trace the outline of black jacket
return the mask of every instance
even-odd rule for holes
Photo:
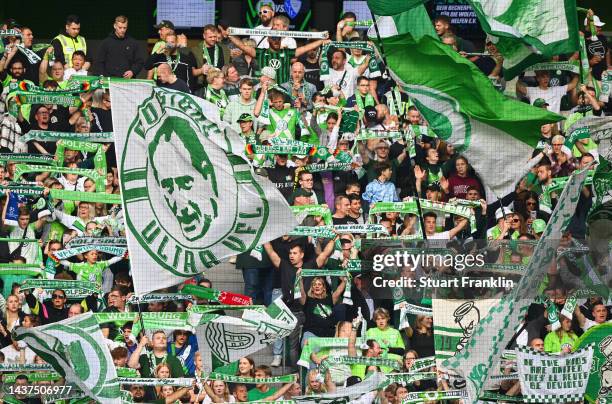
[[[93,67],[95,74],[114,77],[122,77],[125,71],[131,70],[135,76],[141,71],[144,63],[144,52],[139,43],[134,39],[126,34],[123,38],[118,38],[113,31],[100,45]]]

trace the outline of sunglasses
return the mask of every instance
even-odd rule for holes
[[[518,219],[513,219],[512,222],[514,223],[518,223],[521,221]]]
[[[55,299],[65,299],[65,296],[64,295],[56,294],[52,294],[52,298]]]
[[[271,11],[269,10],[262,10],[258,13],[261,14],[267,14]]]

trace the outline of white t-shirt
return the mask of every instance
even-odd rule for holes
[[[345,70],[339,71],[330,68],[328,78],[324,82],[325,86],[339,85],[346,98],[347,99],[353,95],[355,91],[358,74],[357,70],[347,63],[345,65]]]
[[[20,355],[20,351],[14,348],[12,344],[0,350],[4,354],[5,358],[5,363],[18,363]],[[32,351],[29,347],[25,347],[25,356],[26,364],[34,364],[34,359],[36,355],[34,351]]]
[[[427,235],[427,239],[430,240],[450,240],[450,235],[449,231],[445,231],[443,232],[437,232],[433,235]]]
[[[586,317],[584,324],[582,328],[585,332],[592,327],[597,326],[601,324],[587,318]],[[608,320],[610,321],[603,322],[606,323],[612,323],[612,320]]]
[[[63,77],[65,81],[70,79],[73,76],[87,76],[88,72],[87,71],[83,69],[79,70],[78,71],[73,68],[69,68],[64,71],[64,75]]]
[[[204,404],[212,404],[213,402],[210,396],[206,395],[205,399],[201,402]],[[230,394],[229,396],[229,400],[227,402],[231,403],[236,402],[236,401],[233,395]]]
[[[537,99],[540,98],[544,99],[549,105],[548,110],[552,112],[559,113],[560,111],[561,98],[567,93],[568,89],[567,84],[562,86],[558,86],[550,87],[545,90],[540,89],[539,87],[527,87],[527,95],[531,104]]]
[[[87,177],[82,177],[78,178],[76,184],[73,184],[68,181],[64,176],[61,176],[56,179],[64,186],[64,190],[84,191],[84,183],[87,179]]]
[[[268,43],[267,39],[264,39],[267,37],[261,36],[251,36],[250,38],[254,40],[256,44],[257,48],[263,49],[268,47]],[[260,25],[255,27],[255,29],[260,29],[271,30],[271,25],[267,27],[263,25]]]

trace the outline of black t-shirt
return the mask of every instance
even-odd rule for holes
[[[197,66],[195,58],[191,51],[185,50],[180,50],[174,55],[168,56],[164,54],[154,54],[150,55],[145,64],[145,69],[150,70],[159,65],[165,63],[169,64],[177,78],[183,80],[192,91],[197,87],[197,83],[192,74],[192,68],[198,67]]]
[[[333,300],[331,294],[327,293],[326,297],[322,299],[312,298],[307,295],[304,307],[305,322],[303,331],[309,331],[319,337],[333,337],[334,333],[334,323],[332,311],[333,309]]]
[[[294,184],[294,168],[290,168],[285,166],[281,166],[275,165],[275,167],[266,169],[268,174],[268,178],[276,187],[287,200],[288,200],[292,193]]]
[[[590,60],[593,56],[597,55],[601,57],[601,61],[597,64],[592,67],[593,76],[598,80],[601,80],[601,74],[607,69],[606,58],[606,54],[609,49],[607,39],[603,34],[598,34],[596,42],[590,39],[591,35],[589,31],[585,35],[585,39],[587,55]]]
[[[480,57],[474,62],[480,71],[487,76],[491,74],[491,73],[494,69],[496,65],[496,63],[495,59],[489,56],[484,56]]]
[[[281,283],[281,287],[283,296],[283,300],[292,311],[301,311],[301,305],[299,301],[294,299],[294,288],[296,276],[296,267],[291,264],[288,260],[282,259],[279,268]],[[304,261],[302,267],[304,269],[314,269],[318,268],[315,259],[311,261]],[[308,278],[305,278],[304,283],[305,289],[308,290],[309,286]]]
[[[107,110],[100,108],[91,108],[92,121],[91,126],[90,132],[94,133],[107,132],[113,132],[112,115],[111,110]]]
[[[177,79],[174,83],[168,84],[170,83],[161,83],[160,82],[159,87],[167,88],[187,93],[191,92],[189,88],[185,82],[179,78],[177,78]]]
[[[317,91],[321,91],[324,87],[323,81],[320,81],[320,65],[317,58],[317,62],[309,62],[306,57],[307,56],[303,56],[297,59],[305,66],[305,71],[304,80],[316,86]]]
[[[340,218],[332,217],[333,223],[335,225],[355,224],[358,224],[358,221],[353,218],[349,216],[345,216],[344,218]]]

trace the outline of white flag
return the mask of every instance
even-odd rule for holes
[[[145,83],[111,82],[110,89],[113,106],[113,121],[115,141],[132,272],[136,294],[142,294],[178,284],[231,256],[250,250],[263,243],[288,233],[297,223],[286,201],[269,181],[254,174],[244,155],[245,143],[235,132],[219,120],[217,107],[199,98],[180,92],[154,87]]]

